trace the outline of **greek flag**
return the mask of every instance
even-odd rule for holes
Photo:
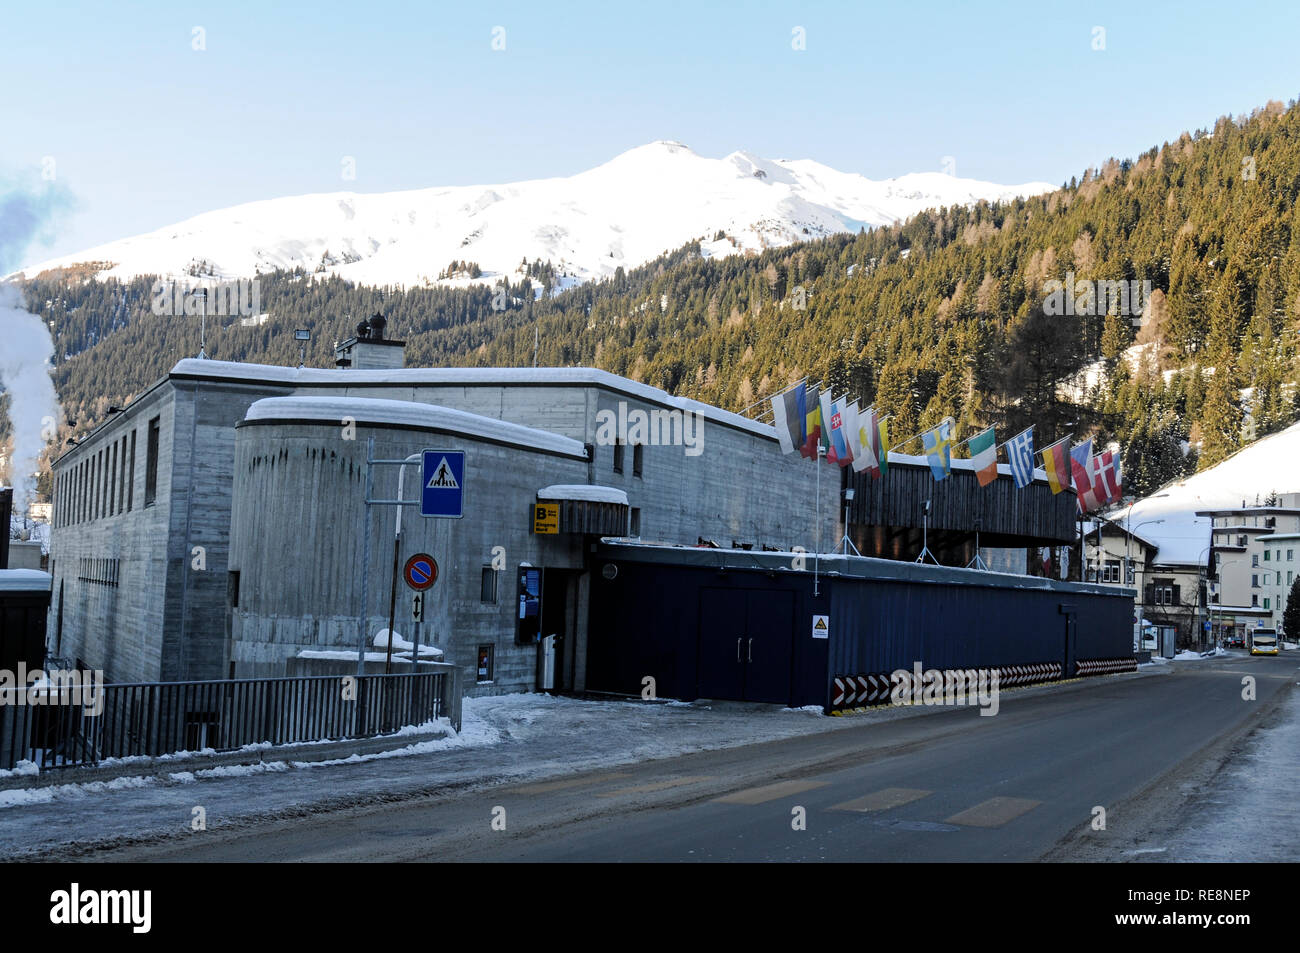
[[[1032,483],[1034,470],[1033,426],[1018,435],[1010,439],[1006,445],[1007,456],[1014,481],[1018,489],[1022,489]]]

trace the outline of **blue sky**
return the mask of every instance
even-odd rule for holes
[[[40,181],[45,156],[74,203],[24,259],[34,261],[156,228],[207,210],[263,198],[322,191],[380,191],[573,174],[654,139],[675,138],[712,157],[743,148],[771,158],[808,158],[875,178],[940,168],[942,157],[953,156],[957,175],[1008,183],[1064,180],[1111,155],[1127,157],[1228,114],[1300,96],[1300,59],[1294,54],[1300,5],[1290,2],[1175,3],[937,2],[555,3],[142,3],[115,5],[53,2],[7,4],[0,42],[0,185]],[[343,156],[356,159],[356,181],[341,179]],[[806,50],[792,50],[793,28],[805,29]],[[493,28],[504,27],[505,50],[492,50]],[[1092,49],[1097,26],[1105,28],[1105,50]],[[194,28],[203,28],[206,50],[194,50]]]

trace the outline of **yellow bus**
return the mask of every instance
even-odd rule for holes
[[[1275,629],[1256,628],[1250,631],[1250,655],[1277,655],[1279,651],[1277,634]]]

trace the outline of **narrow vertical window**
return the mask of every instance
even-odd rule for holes
[[[147,446],[147,455],[145,481],[145,507],[154,504],[156,500],[158,460],[160,435],[160,418],[156,417],[149,422]]]

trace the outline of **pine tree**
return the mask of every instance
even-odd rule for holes
[[[1283,616],[1282,628],[1286,639],[1291,642],[1300,642],[1300,576],[1293,583],[1289,592]]]

